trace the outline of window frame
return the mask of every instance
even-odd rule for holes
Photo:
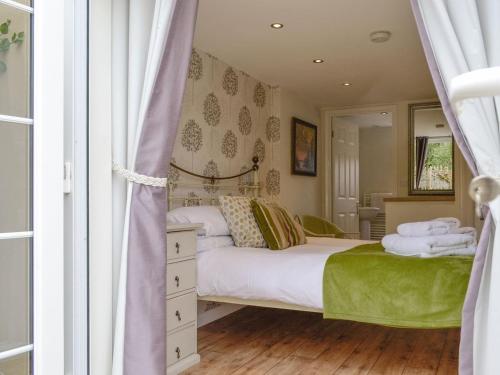
[[[64,218],[63,195],[64,136],[64,0],[43,1],[39,0],[34,3],[33,30],[33,179],[33,346],[33,372],[38,375],[64,374],[64,251],[63,234]]]

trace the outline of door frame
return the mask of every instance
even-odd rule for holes
[[[322,216],[329,220],[333,220],[333,201],[332,197],[333,191],[332,139],[333,121],[336,116],[345,115],[351,115],[363,113],[378,112],[386,111],[392,113],[392,154],[395,161],[397,157],[397,147],[398,131],[397,127],[398,121],[398,116],[397,105],[393,104],[387,104],[385,105],[359,106],[345,107],[340,108],[328,107],[321,109],[321,127],[325,130],[324,134],[330,134],[330,136],[323,137],[323,153],[324,157],[322,165],[323,171],[322,185],[323,189],[322,200]],[[392,187],[393,185],[393,192],[397,192],[398,170],[393,175]]]
[[[35,2],[33,24],[33,149],[33,344],[33,372],[40,375],[64,374],[64,240],[63,236],[64,218],[63,194],[64,134],[64,42],[65,27],[64,0],[52,0],[48,2]]]

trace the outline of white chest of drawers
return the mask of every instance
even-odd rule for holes
[[[196,232],[201,225],[167,225],[167,290],[166,303],[167,347],[167,374],[177,374],[199,362],[201,357],[197,354],[197,306],[196,283]]]

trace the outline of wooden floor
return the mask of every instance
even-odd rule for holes
[[[321,314],[282,310],[248,307],[201,328],[198,332],[198,343],[202,362],[183,374],[457,374],[457,365],[459,338],[459,330],[416,330],[389,328],[380,326],[333,320],[323,320]]]

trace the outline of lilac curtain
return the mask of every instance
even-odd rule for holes
[[[415,184],[416,184],[415,188],[419,188],[423,170],[424,169],[428,145],[428,137],[425,136],[415,137],[416,168],[416,179]]]
[[[123,372],[128,375],[149,374],[165,375],[166,371],[166,318],[165,305],[166,287],[165,282],[166,266],[166,192],[163,188],[134,184],[130,210],[127,275]],[[174,13],[163,50],[160,65],[154,85],[152,95],[139,139],[135,168],[136,173],[151,176],[166,176],[176,135],[192,45],[198,0],[175,0]]]
[[[481,234],[472,269],[467,292],[464,303],[462,314],[462,320],[459,363],[459,371],[461,375],[466,375],[473,374],[473,351],[474,321],[475,309],[477,301],[489,243],[491,230],[492,221],[491,214],[487,211],[487,216]],[[476,163],[450,104],[444,83],[441,76],[432,48],[418,3],[419,0],[410,0],[423,48],[440,102],[441,102],[443,110],[458,146],[474,176],[478,176],[478,169]]]

